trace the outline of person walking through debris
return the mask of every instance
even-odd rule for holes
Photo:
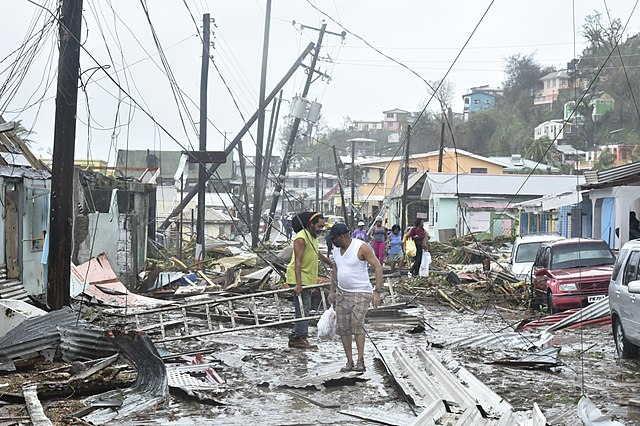
[[[336,334],[340,336],[347,361],[341,372],[356,371],[361,372],[365,371],[364,357],[365,331],[363,325],[366,313],[371,302],[374,308],[380,305],[383,279],[383,271],[380,263],[370,247],[363,241],[352,238],[346,224],[336,224],[331,229],[329,235],[334,245],[333,256],[335,263],[335,267],[332,272],[332,282],[329,294],[329,302],[335,306],[336,316]],[[375,287],[373,290],[368,273],[368,264],[375,268]],[[357,356],[357,361],[354,366],[352,351],[352,343],[355,337]]]
[[[388,253],[387,262],[391,268],[391,273],[394,273],[397,265],[399,272],[403,266],[404,251],[403,238],[402,233],[400,230],[400,226],[395,223],[392,227],[387,240],[388,248]]]
[[[367,243],[368,239],[368,234],[365,228],[365,222],[361,221],[357,223],[358,227],[358,228],[353,231],[351,237],[357,239],[361,240]]]
[[[409,273],[410,276],[418,276],[419,274],[422,257],[423,249],[428,249],[428,236],[423,226],[423,219],[417,218],[414,223],[414,225],[409,232],[408,237],[413,239],[415,243],[416,249],[416,255],[414,259],[414,262]]]
[[[284,222],[284,227],[286,235],[287,241],[290,241],[292,237],[293,233],[292,220],[291,216],[287,215]]]
[[[324,228],[325,222],[321,212],[304,212],[295,215],[292,220],[292,227],[296,233],[294,237],[292,258],[287,268],[286,281],[287,285],[295,285],[295,295],[294,299],[295,311],[295,318],[303,318],[298,296],[301,296],[304,313],[304,317],[308,317],[310,308],[311,300],[310,290],[303,287],[317,283],[318,275],[318,260],[320,259],[328,265],[333,266],[333,262],[326,256],[319,252],[318,245],[318,236]],[[308,349],[314,347],[308,341],[308,327],[309,321],[299,321],[294,323],[288,342],[288,347]]]
[[[382,225],[383,219],[381,216],[378,216],[373,227],[371,228],[370,233],[370,238],[371,236],[373,250],[376,256],[380,263],[384,263],[385,253],[385,246],[388,232],[387,228]]]

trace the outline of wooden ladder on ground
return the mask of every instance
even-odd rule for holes
[[[283,313],[283,296],[294,291],[292,287],[283,289],[226,297],[216,294],[210,299],[189,302],[150,309],[130,308],[125,311],[121,308],[104,310],[104,313],[120,323],[135,324],[136,329],[145,331],[151,334],[159,333],[159,339],[151,337],[154,343],[161,343],[195,338],[224,333],[276,326],[320,318],[319,314],[296,319],[292,314]],[[321,297],[321,311],[327,310],[328,304],[324,290],[320,291]],[[272,306],[275,311],[259,313],[259,308],[264,305]],[[317,284],[304,287],[310,289],[322,289],[330,284]],[[301,295],[294,298],[304,314]],[[179,328],[178,332],[170,333],[169,328]]]

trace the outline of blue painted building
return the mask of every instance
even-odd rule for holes
[[[499,88],[492,88],[487,85],[483,86],[470,88],[470,92],[462,96],[464,103],[463,117],[465,121],[469,119],[469,114],[485,110],[491,109],[495,107],[497,97],[503,95],[503,90]]]

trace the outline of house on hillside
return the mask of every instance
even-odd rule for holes
[[[383,111],[384,116],[383,121],[383,130],[387,131],[396,132],[400,132],[402,126],[406,120],[411,114],[410,112],[400,109],[395,108],[391,110]]]
[[[554,195],[574,190],[579,182],[575,176],[559,175],[490,175],[480,174],[428,173],[420,198],[429,202],[429,231],[434,241],[444,241],[455,236],[461,236],[473,232],[482,233],[481,237],[493,237],[501,235],[515,235],[519,225],[519,210],[515,204],[548,195]]]
[[[380,158],[356,161],[356,165],[361,176],[356,195],[355,203],[360,213],[367,216],[374,215],[384,207],[389,207],[385,204],[394,188],[402,188],[402,179],[401,166],[403,161],[402,157],[384,157]],[[505,167],[503,163],[459,149],[445,148],[443,152],[442,171],[447,172],[454,172],[478,174],[502,174]],[[410,155],[408,170],[409,173],[429,171],[433,172],[438,170],[439,156],[439,151]]]
[[[560,90],[577,87],[584,90],[586,81],[572,76],[565,70],[551,72],[540,78],[537,85],[532,91],[534,105],[547,105],[550,109],[553,102],[557,100],[559,95]]]
[[[492,88],[488,85],[476,87],[470,89],[469,93],[462,96],[464,104],[463,115],[464,121],[468,120],[470,114],[477,112],[494,108],[496,103],[496,99],[504,94],[504,90],[500,88]]]
[[[556,144],[565,138],[573,136],[575,132],[573,123],[559,119],[553,119],[542,123],[537,126],[534,131],[534,141],[544,137],[545,137],[552,141]]]
[[[640,161],[602,171],[588,171],[584,172],[585,181],[579,188],[588,194],[593,220],[592,228],[594,238],[600,238],[608,242],[609,246],[614,249],[620,249],[624,243],[629,240],[629,213],[634,212],[640,217]]]
[[[383,121],[377,121],[353,120],[352,122],[353,126],[351,130],[360,132],[383,131]]]
[[[599,121],[605,114],[614,109],[615,105],[615,100],[610,95],[603,93],[602,95],[589,101],[589,105],[593,107],[592,112],[592,120],[595,122]],[[565,103],[563,108],[564,120],[574,120],[579,123],[584,121],[584,117],[579,113],[574,113],[575,105],[575,101],[570,101]]]

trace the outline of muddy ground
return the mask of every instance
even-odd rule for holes
[[[640,424],[628,418],[627,402],[636,396],[640,386],[640,369],[637,361],[617,361],[609,326],[599,326],[557,332],[550,343],[561,347],[560,361],[564,364],[550,371],[518,369],[487,364],[491,360],[525,355],[523,351],[508,349],[463,348],[449,349],[439,347],[457,338],[488,332],[500,333],[506,327],[516,325],[527,313],[505,315],[490,307],[473,313],[460,313],[434,302],[424,301],[427,322],[436,330],[428,328],[422,334],[408,334],[414,325],[376,323],[368,325],[369,335],[385,357],[398,345],[408,348],[421,345],[435,351],[446,352],[461,363],[492,389],[512,404],[515,410],[530,410],[535,401],[543,411],[550,425],[581,424],[577,416],[577,403],[583,392],[608,416],[627,424]],[[187,416],[192,424],[207,422],[223,424],[366,424],[365,421],[338,413],[338,408],[323,408],[306,401],[278,385],[294,378],[337,371],[345,363],[340,341],[316,341],[318,350],[288,349],[285,329],[219,336],[208,340],[205,346],[216,345],[227,354],[243,359],[241,366],[226,369],[223,373],[233,391],[224,399],[228,406],[217,408],[179,403],[162,419],[156,418],[154,422],[182,424]],[[325,406],[337,405],[342,409],[350,407],[370,407],[410,418],[413,413],[379,362],[372,344],[368,339],[366,346],[366,382],[321,389],[294,389],[296,393]]]
[[[158,408],[154,414],[136,417],[131,424],[233,424],[238,425],[261,424],[293,425],[308,424],[369,424],[365,421],[337,412],[350,407],[372,408],[399,417],[412,418],[412,411],[382,366],[370,340],[366,344],[366,371],[362,376],[365,380],[354,384],[320,388],[289,389],[278,386],[299,378],[338,371],[345,361],[339,340],[320,341],[315,338],[316,328],[311,326],[312,339],[319,347],[314,351],[287,348],[287,329],[265,329],[220,335],[192,343],[182,342],[158,348],[161,352],[200,348],[213,350],[211,357],[225,361],[217,372],[225,379],[230,391],[218,399],[226,405],[214,406],[172,396],[168,406]],[[606,415],[627,424],[640,424],[628,416],[627,402],[637,395],[640,385],[640,369],[637,361],[617,361],[609,326],[596,326],[556,332],[551,344],[561,347],[560,359],[563,365],[548,371],[522,369],[493,365],[487,362],[509,357],[518,358],[526,353],[521,350],[499,347],[447,348],[446,344],[452,340],[484,333],[499,333],[514,326],[529,314],[524,311],[506,313],[487,304],[474,312],[457,312],[431,298],[425,298],[418,303],[425,307],[425,319],[430,326],[421,334],[408,334],[414,325],[375,322],[366,325],[371,338],[384,357],[389,357],[392,350],[398,345],[408,348],[423,346],[456,359],[493,390],[513,405],[515,410],[530,410],[534,402],[538,403],[551,425],[566,425],[581,424],[577,416],[577,401],[584,392]],[[27,415],[22,405],[0,406],[0,424],[15,424],[25,420],[9,421]],[[72,398],[65,401],[42,401],[46,413],[55,420],[61,421],[61,406],[76,406],[76,399]]]

